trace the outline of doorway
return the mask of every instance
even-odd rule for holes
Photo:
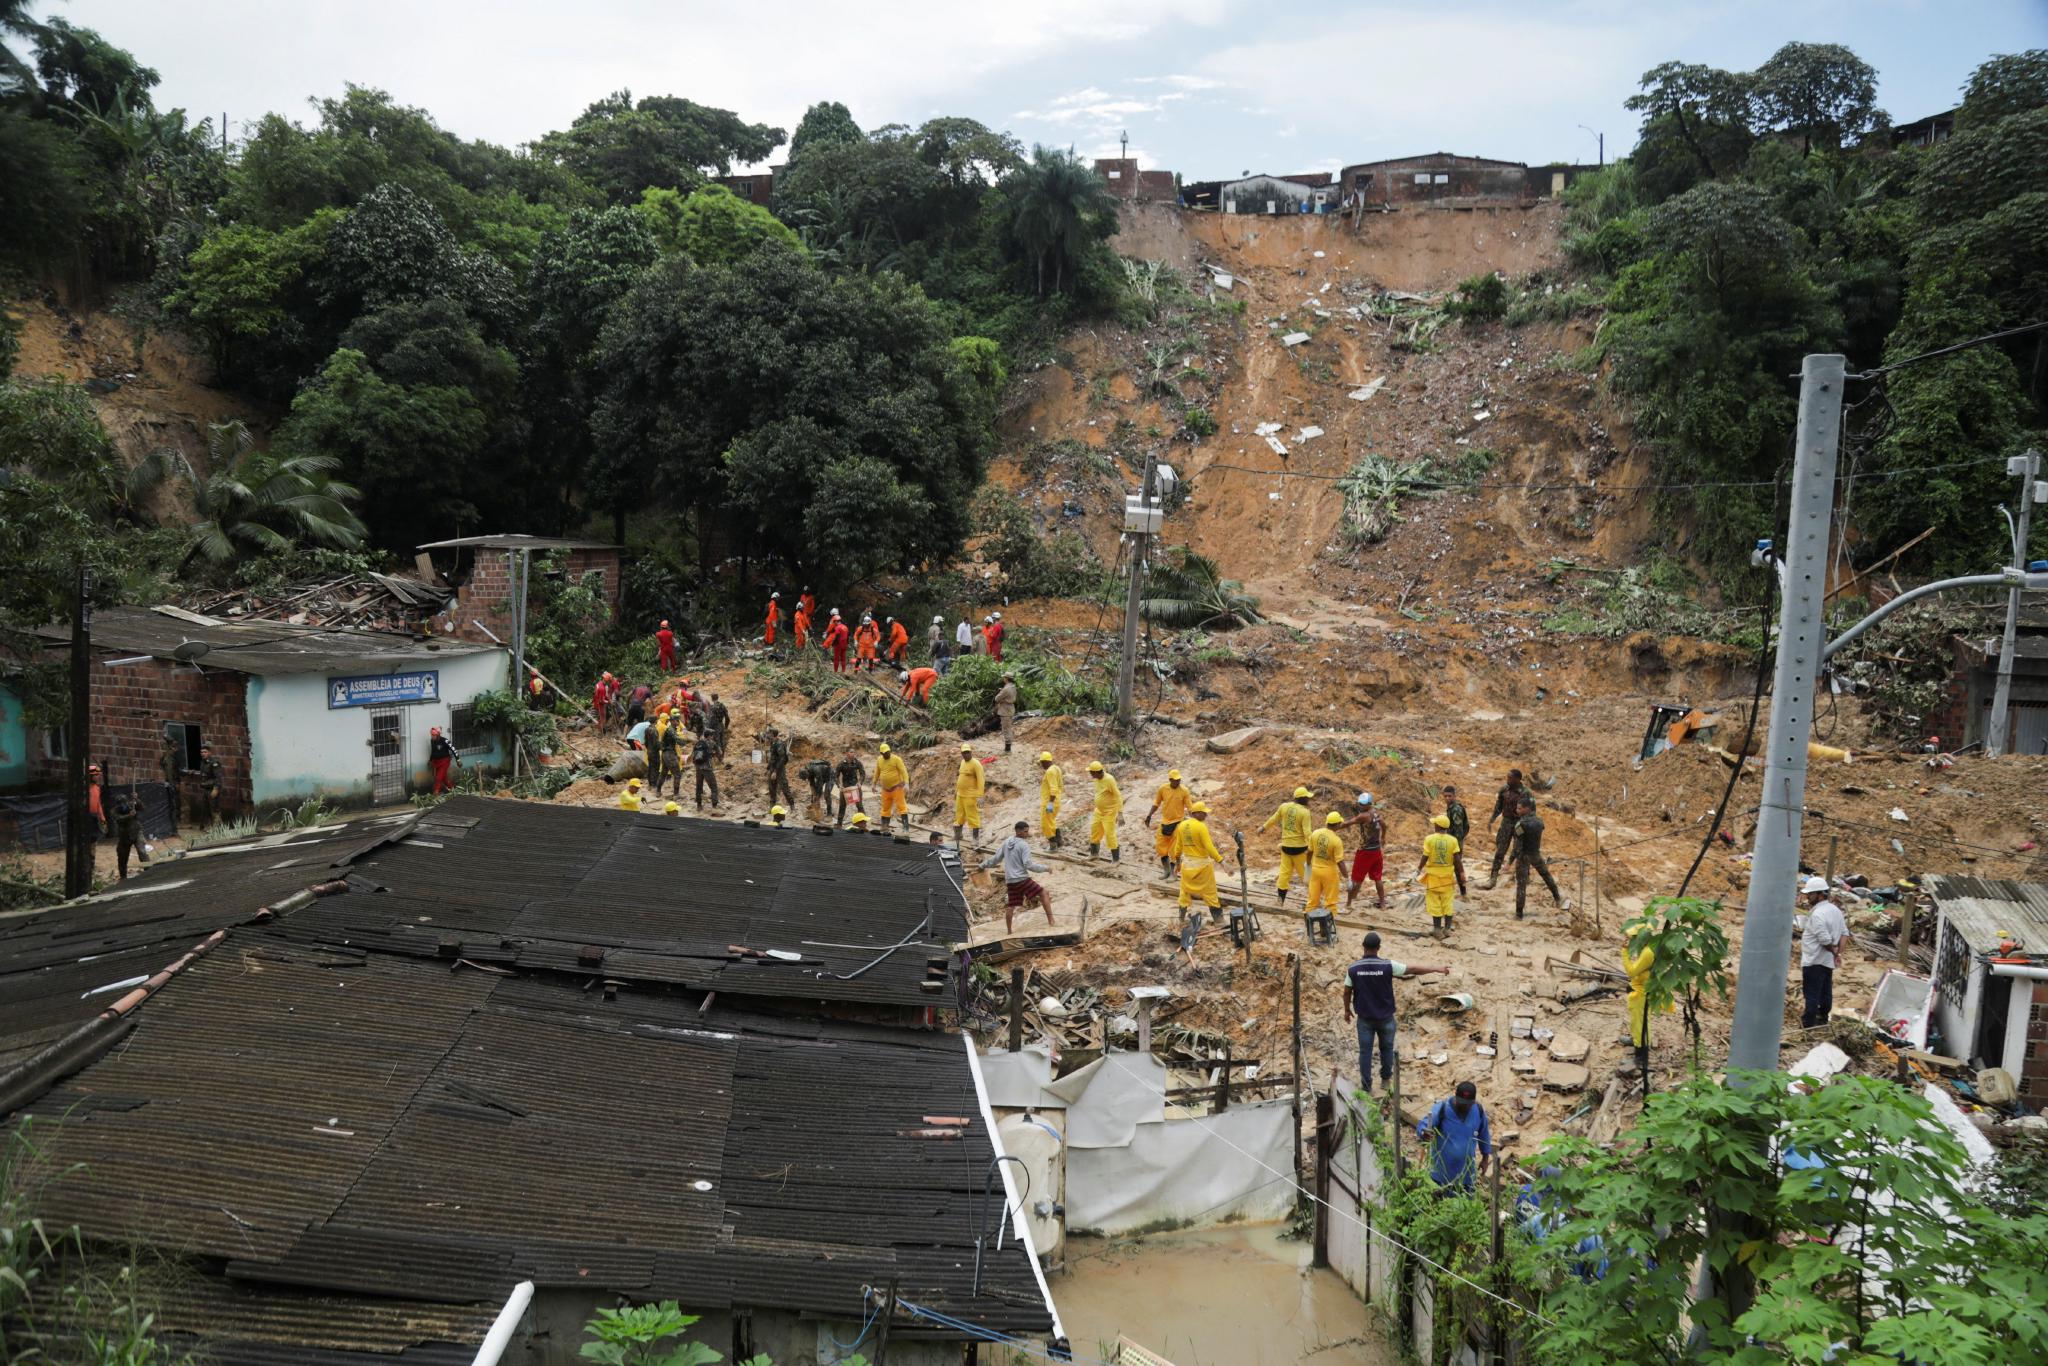
[[[375,804],[390,805],[406,800],[407,768],[402,708],[372,710],[370,717],[372,732],[369,744],[372,750],[371,779]]]

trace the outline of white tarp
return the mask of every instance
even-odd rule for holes
[[[1163,1118],[1167,1071],[1163,1063],[1153,1055],[1119,1051],[1105,1056],[1050,1084],[1046,1089],[1067,1104],[1067,1142],[1070,1150],[1118,1147],[1130,1144],[1139,1125],[1157,1125]]]
[[[1066,1220],[1070,1232],[1114,1234],[1142,1229],[1216,1223],[1234,1219],[1256,1221],[1282,1218],[1294,1204],[1291,1100],[1238,1105],[1214,1115],[1138,1124],[1127,1146],[1085,1148],[1071,1144],[1067,1155]]]
[[[1019,1052],[992,1051],[982,1056],[981,1066],[991,1105],[1003,1109],[1064,1109],[1067,1101],[1046,1089],[1052,1078],[1052,1062],[1049,1048],[1041,1044],[1028,1046]]]

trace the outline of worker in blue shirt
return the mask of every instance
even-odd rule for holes
[[[1489,1124],[1484,1110],[1476,1100],[1476,1085],[1469,1080],[1457,1084],[1453,1096],[1439,1101],[1417,1125],[1417,1134],[1429,1152],[1431,1177],[1440,1188],[1457,1184],[1471,1190],[1475,1176],[1482,1173],[1493,1152]]]

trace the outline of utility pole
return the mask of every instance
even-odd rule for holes
[[[507,549],[509,593],[513,612],[512,633],[513,647],[511,691],[514,697],[524,700],[525,695],[525,654],[527,634],[527,582],[530,575],[530,552],[525,549]],[[523,746],[515,730],[512,740],[512,775],[515,781],[519,776]]]
[[[1808,354],[1803,362],[1771,712],[1759,816],[1748,891],[1729,1062],[1732,1069],[1777,1070],[1803,820],[1803,803],[1816,682],[1826,640],[1824,601],[1845,378],[1844,356]]]
[[[2036,502],[2048,502],[2048,483],[2037,482],[2041,473],[2041,454],[2033,450],[2007,460],[2007,472],[2020,478],[2019,506],[2014,529],[2014,574],[2011,579],[1993,701],[1985,738],[1986,756],[2001,756],[2007,752],[2009,706],[2018,616],[2026,571],[2032,506]]]
[[[1119,665],[1117,696],[1117,718],[1120,723],[1130,724],[1134,713],[1133,698],[1138,631],[1147,554],[1152,534],[1158,530],[1163,520],[1163,513],[1154,496],[1157,473],[1156,457],[1148,454],[1140,494],[1126,498],[1125,529],[1132,537],[1132,558],[1122,639],[1122,653]]]
[[[89,812],[86,769],[90,744],[89,712],[91,653],[91,573],[80,563],[76,576],[69,664],[70,699],[67,732],[67,788],[65,898],[85,896],[91,891],[98,831]]]

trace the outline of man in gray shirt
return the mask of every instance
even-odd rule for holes
[[[1801,976],[1804,1004],[1801,1028],[1810,1028],[1827,1023],[1832,1009],[1832,978],[1839,959],[1838,950],[1847,933],[1843,913],[1828,898],[1828,884],[1823,877],[1811,876],[1801,886],[1808,910],[1802,941]]]
[[[1018,906],[1034,902],[1044,909],[1049,924],[1055,923],[1048,895],[1032,876],[1034,872],[1050,870],[1034,858],[1027,840],[1030,823],[1020,820],[1014,825],[1013,835],[1004,842],[997,851],[980,865],[984,869],[1001,864],[1005,880],[1007,897],[1005,911],[1006,934],[1014,932],[1014,912]]]
[[[994,697],[994,704],[1004,742],[1004,753],[1011,753],[1014,731],[1014,720],[1018,697],[1018,692],[1013,675],[1006,673],[999,688]]]

